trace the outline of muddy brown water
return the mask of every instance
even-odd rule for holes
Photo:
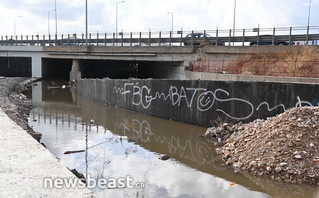
[[[276,182],[264,177],[258,177],[247,174],[237,173],[231,168],[221,166],[222,163],[215,153],[214,142],[198,137],[205,132],[206,128],[154,117],[119,109],[99,103],[88,100],[76,94],[75,90],[71,88],[61,88],[67,82],[51,81],[42,81],[34,84],[26,94],[32,101],[35,108],[30,112],[29,124],[34,130],[42,133],[41,141],[54,156],[58,157],[63,165],[71,169],[75,169],[86,177],[99,181],[103,178],[108,179],[129,177],[134,179],[132,183],[133,188],[127,187],[108,188],[104,186],[96,186],[91,182],[91,190],[99,197],[255,197],[319,197],[319,188],[316,186]],[[71,154],[63,154],[68,151],[74,152]]]

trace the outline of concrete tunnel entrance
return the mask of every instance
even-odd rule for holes
[[[180,74],[184,68],[179,67],[184,63],[182,62],[165,62],[143,61],[131,61],[105,60],[101,61],[93,60],[84,60],[80,65],[80,69],[82,73],[82,78],[103,78],[108,77],[114,79],[140,78],[176,78],[177,74]]]
[[[42,78],[58,79],[65,80],[69,81],[69,72],[71,71],[72,65],[72,59],[59,59],[43,58],[42,61]]]
[[[176,62],[166,62],[144,61],[132,61],[110,60],[72,60],[72,70],[70,73],[70,79],[89,78],[106,78],[106,77],[114,79],[142,78],[173,79],[182,79],[184,76],[184,66],[182,61]]]
[[[78,75],[82,78],[107,78],[118,79],[139,78],[143,79],[147,78],[168,79],[180,79],[184,71],[183,62],[166,62],[144,61],[133,61],[111,60],[83,60],[79,59],[75,60],[69,59],[60,59],[42,58],[42,77],[45,78],[68,80],[72,78],[78,79]]]
[[[11,77],[31,77],[32,75],[31,57],[0,57],[0,76]]]

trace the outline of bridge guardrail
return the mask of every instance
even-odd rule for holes
[[[169,31],[159,32],[121,32],[117,35],[114,33],[103,33],[89,34],[87,40],[86,39],[84,34],[71,34],[49,35],[23,35],[14,37],[12,36],[1,36],[0,45],[4,45],[8,46],[13,45],[24,45],[55,46],[79,46],[83,45],[100,46],[184,46],[185,42],[188,42],[191,46],[202,42],[206,42],[217,45],[235,45],[248,45],[253,42],[258,45],[262,42],[270,43],[274,45],[279,42],[287,42],[291,45],[293,41],[302,41],[308,43],[308,41],[319,40],[319,26],[310,26],[308,27],[291,27],[269,28],[237,29],[233,33],[233,30],[217,30],[182,31],[167,32]],[[209,35],[212,37],[204,36],[205,37],[195,39],[191,38],[186,39],[185,36],[192,33],[203,33],[203,35]]]

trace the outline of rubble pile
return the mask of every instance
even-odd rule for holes
[[[246,171],[256,175],[269,175],[273,180],[287,181],[295,183],[309,183],[319,185],[319,107],[312,107],[300,107],[291,109],[283,113],[265,120],[256,120],[252,123],[232,125],[225,123],[221,129],[215,128],[210,128],[205,135],[207,137],[212,137],[225,143],[223,147],[217,148],[217,152],[222,159],[229,165],[234,167],[235,171]]]
[[[245,128],[245,125],[241,122],[237,124],[228,123],[224,123],[219,126],[215,127],[211,127],[207,129],[205,135],[204,133],[203,137],[212,139],[210,138],[216,139],[217,143],[216,141],[215,146],[222,146],[224,145],[226,140],[234,133],[238,133],[242,132]]]

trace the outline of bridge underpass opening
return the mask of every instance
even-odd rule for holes
[[[114,79],[140,78],[147,78],[178,79],[182,75],[184,70],[183,63],[182,61],[176,62],[167,62],[145,61],[132,61],[110,60],[81,60],[81,66],[82,78],[104,78],[106,77]]]
[[[59,79],[68,81],[69,79],[70,72],[72,67],[72,59],[59,59],[43,58],[42,61],[42,77],[48,79],[48,78],[53,79]]]
[[[32,72],[31,57],[0,57],[0,76],[13,77],[30,77],[32,76]]]
[[[143,78],[141,79],[148,78],[169,79],[181,79],[183,78],[184,70],[183,62],[182,61],[170,62],[161,62],[145,61],[141,61],[143,62],[138,62],[138,78]]]

